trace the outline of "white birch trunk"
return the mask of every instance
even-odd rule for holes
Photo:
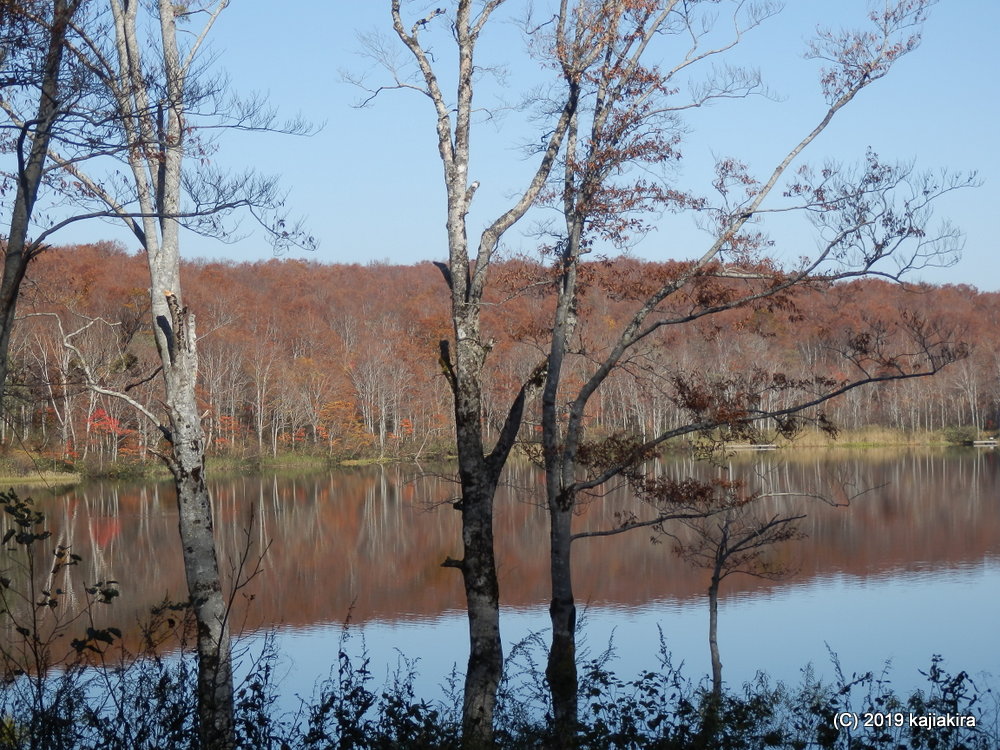
[[[196,389],[198,363],[194,315],[183,306],[180,281],[179,224],[182,161],[184,156],[185,79],[190,58],[182,65],[176,36],[175,5],[168,0],[158,1],[159,27],[162,59],[149,67],[163,70],[166,98],[155,104],[151,103],[142,62],[144,50],[136,36],[138,3],[110,0],[115,26],[119,77],[115,92],[122,122],[130,144],[129,161],[136,187],[150,275],[153,329],[162,364],[167,424],[162,429],[171,447],[165,459],[174,477],[179,513],[179,526],[188,591],[197,624],[198,678],[198,722],[202,745],[208,748],[234,748],[232,662],[227,601],[223,594],[214,539],[211,502],[204,475],[205,439],[197,406]],[[209,27],[226,3],[222,1],[211,16]]]

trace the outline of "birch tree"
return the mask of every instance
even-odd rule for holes
[[[189,599],[197,624],[198,688],[198,728],[204,747],[234,747],[233,682],[228,600],[223,590],[213,532],[212,505],[206,483],[204,460],[206,441],[197,400],[198,354],[195,316],[184,303],[180,273],[181,227],[185,226],[206,235],[225,234],[224,218],[237,209],[245,209],[262,221],[276,246],[310,240],[274,212],[281,209],[274,179],[253,174],[225,175],[212,168],[207,157],[212,148],[201,133],[226,128],[303,131],[297,122],[277,126],[261,101],[239,102],[226,97],[225,86],[196,69],[209,32],[229,1],[178,4],[167,0],[146,4],[131,0],[107,0],[108,38],[95,27],[72,50],[99,79],[103,88],[94,97],[106,106],[105,116],[114,126],[102,153],[125,163],[129,177],[125,182],[84,171],[76,161],[50,151],[52,162],[82,186],[80,201],[93,207],[89,215],[121,218],[142,245],[148,262],[152,330],[158,350],[164,395],[162,413],[127,394],[104,387],[80,355],[89,389],[125,400],[156,424],[166,444],[159,452],[174,477],[179,511],[179,528]],[[179,34],[179,25],[198,25]]]
[[[160,453],[174,476],[179,510],[179,527],[190,602],[197,622],[198,680],[198,724],[203,746],[213,748],[234,747],[232,662],[227,601],[223,593],[213,533],[212,511],[204,473],[205,442],[195,391],[198,366],[194,315],[184,306],[180,278],[180,229],[182,218],[214,225],[219,212],[252,202],[241,192],[225,192],[225,183],[215,178],[204,183],[208,193],[195,198],[193,208],[182,208],[183,161],[198,149],[186,114],[195,99],[206,95],[189,78],[197,54],[227,0],[205,7],[159,0],[147,18],[136,0],[109,0],[105,15],[88,17],[88,25],[73,25],[72,40],[69,31],[80,0],[54,0],[51,15],[40,20],[47,39],[37,116],[22,121],[9,103],[4,108],[20,132],[16,140],[17,194],[8,245],[2,292],[5,319],[0,348],[6,348],[18,287],[29,259],[42,248],[41,240],[67,224],[89,217],[116,216],[125,221],[145,250],[148,261],[153,330],[161,361],[165,419],[133,398],[102,385],[69,334],[63,336],[63,345],[77,356],[92,391],[126,400],[157,424],[168,447]],[[97,206],[55,222],[30,243],[26,239],[30,217],[47,164],[78,186],[78,200]],[[131,177],[131,189],[85,172],[79,156],[58,151],[51,135],[57,119],[75,114],[92,129],[83,140],[88,152],[125,161]],[[70,108],[61,93],[59,77],[65,56],[70,56],[100,83]],[[207,21],[188,45],[178,41],[178,23],[204,14]],[[155,32],[144,39],[139,30],[147,19]]]
[[[394,32],[411,56],[417,71],[411,78],[401,74],[376,47],[372,50],[396,77],[387,88],[416,89],[430,102],[446,192],[447,263],[439,264],[450,294],[453,340],[440,342],[440,364],[453,394],[461,499],[453,505],[462,514],[462,557],[446,559],[442,565],[457,569],[462,575],[469,619],[470,653],[465,680],[463,707],[463,742],[469,747],[491,745],[494,709],[503,667],[499,617],[499,591],[494,550],[493,503],[500,476],[516,440],[527,398],[540,381],[541,366],[521,387],[508,409],[496,442],[488,447],[484,440],[482,376],[490,345],[482,330],[481,311],[491,267],[502,237],[522,218],[538,197],[554,164],[576,100],[572,88],[559,108],[551,132],[544,138],[533,173],[505,210],[476,234],[479,238],[471,241],[467,218],[479,182],[469,172],[474,136],[474,76],[478,44],[489,23],[506,0],[493,0],[480,4],[464,0],[433,10],[425,16],[404,20],[401,0],[391,0],[390,7]],[[429,52],[422,36],[437,25],[450,26],[454,44],[455,75],[449,92],[435,56]]]
[[[206,482],[204,461],[205,439],[195,393],[198,367],[195,316],[184,306],[180,276],[180,230],[182,165],[189,148],[186,116],[190,100],[188,75],[200,47],[227,0],[205,9],[190,9],[166,0],[158,0],[154,20],[158,25],[158,39],[139,39],[139,2],[109,0],[114,26],[114,57],[106,60],[109,86],[128,147],[127,162],[133,178],[139,217],[131,222],[136,235],[142,242],[148,259],[153,330],[161,361],[166,417],[160,428],[170,448],[162,454],[174,478],[179,512],[179,526],[188,592],[197,623],[199,733],[206,748],[234,747],[232,659],[227,601],[223,592],[213,530],[212,506]],[[178,41],[178,20],[202,10],[208,19],[191,45],[183,51]]]

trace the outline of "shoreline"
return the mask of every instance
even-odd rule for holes
[[[941,433],[904,433],[878,428],[846,432],[835,439],[822,432],[809,430],[792,440],[779,439],[772,442],[726,444],[724,449],[737,455],[764,452],[789,455],[818,450],[857,450],[918,448],[935,449],[957,448],[996,449],[996,445],[981,440],[979,444],[951,442]],[[211,475],[221,477],[243,474],[279,473],[300,471],[345,470],[368,466],[413,463],[433,464],[455,460],[452,456],[429,456],[422,459],[411,456],[338,458],[296,453],[286,453],[265,457],[210,456],[206,468]],[[144,480],[166,480],[170,478],[169,470],[155,459],[124,464],[107,464],[98,470],[54,471],[49,468],[33,470],[23,462],[52,465],[52,459],[14,454],[0,458],[0,487],[55,484],[73,484],[91,479],[131,481]],[[667,448],[668,453],[688,452],[696,449],[692,443],[684,441],[683,445],[676,444]]]

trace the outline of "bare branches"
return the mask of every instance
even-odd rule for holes
[[[61,92],[47,153],[44,175],[52,216],[33,241],[36,246],[70,224],[97,217],[120,217],[143,244],[149,231],[142,220],[166,214],[183,220],[187,227],[204,235],[226,239],[236,234],[232,218],[243,209],[260,222],[278,250],[292,244],[311,248],[316,242],[299,229],[290,232],[283,208],[284,197],[274,179],[249,173],[228,177],[210,167],[216,132],[223,129],[308,135],[313,130],[299,118],[280,123],[261,97],[238,98],[231,95],[224,76],[206,76],[198,66],[209,30],[229,0],[173,6],[169,18],[204,16],[205,22],[185,45],[182,38],[171,65],[183,81],[184,118],[181,132],[170,135],[179,125],[175,106],[165,104],[173,95],[150,78],[148,53],[144,58],[133,34],[126,33],[127,21],[138,13],[137,4],[109,3],[109,12],[72,18],[64,45],[68,82]],[[180,196],[155,205],[143,205],[163,178],[166,161],[165,139],[182,136],[188,153],[199,160],[199,170],[186,169]],[[12,98],[6,96],[2,104],[12,127],[24,134],[35,127]],[[141,179],[133,176],[133,184],[123,184],[115,162],[127,164],[133,173],[133,156],[144,162]],[[130,61],[127,71],[119,66],[120,60]],[[176,210],[165,209],[172,201]]]
[[[453,170],[454,155],[451,134],[450,112],[445,99],[429,56],[420,44],[418,36],[420,25],[415,23],[410,34],[406,32],[401,15],[400,0],[392,0],[391,9],[394,30],[399,38],[414,57],[426,86],[425,92],[432,102],[437,114],[437,130],[439,146],[439,152],[447,170]],[[471,50],[468,57],[471,66]],[[397,81],[397,87],[403,87]]]
[[[169,431],[165,424],[147,407],[127,394],[127,391],[152,378],[156,373],[119,391],[105,387],[95,375],[92,365],[74,342],[74,339],[81,335],[98,323],[109,326],[114,325],[101,318],[90,318],[85,324],[73,331],[66,333],[61,319],[56,313],[33,313],[26,317],[44,317],[53,319],[58,329],[63,346],[75,355],[74,362],[84,376],[86,387],[98,394],[109,396],[123,401],[145,417],[162,432],[169,437]]]
[[[832,104],[843,100],[855,90],[885,76],[895,61],[915,49],[920,42],[920,29],[927,16],[927,10],[934,0],[903,0],[893,3],[887,3],[883,9],[870,11],[869,18],[872,27],[867,30],[820,30],[816,40],[811,43],[808,56],[829,63],[822,71],[821,85],[828,102]]]
[[[429,13],[423,18],[415,22],[411,28],[410,35],[414,39],[417,35],[419,30],[437,17],[445,14],[446,10],[443,8],[436,8]],[[396,9],[394,6],[394,13]]]
[[[975,173],[915,173],[911,165],[890,165],[884,163],[869,149],[863,167],[848,169],[828,164],[818,174],[806,165],[797,171],[796,180],[787,189],[786,196],[805,198],[804,207],[824,244],[808,272],[815,273],[835,277],[880,273],[881,261],[891,258],[895,266],[890,275],[897,279],[907,272],[931,265],[947,265],[954,262],[961,247],[961,234],[945,222],[934,234],[930,228],[933,202],[949,192],[979,184]]]
[[[210,31],[221,12],[229,5],[229,0],[219,0],[218,4],[212,10],[202,9],[199,11],[192,11],[182,12],[179,8],[175,10],[175,16],[189,16],[196,12],[200,12],[207,13],[209,17],[203,26],[197,37],[188,50],[187,56],[181,68],[182,74],[186,77],[190,69],[195,57],[202,46]]]
[[[835,432],[835,428],[818,407],[852,390],[880,383],[926,377],[967,356],[969,348],[959,338],[959,333],[948,325],[925,319],[918,312],[903,310],[895,322],[872,321],[867,329],[844,331],[841,344],[830,352],[836,363],[850,363],[853,371],[835,378],[817,373],[805,374],[799,378],[757,367],[726,377],[712,377],[704,374],[676,372],[671,377],[670,398],[687,414],[687,423],[645,440],[619,441],[621,448],[611,452],[604,450],[600,462],[579,461],[591,468],[590,477],[574,479],[567,492],[580,492],[599,487],[614,478],[638,472],[658,446],[675,438],[698,434],[706,436],[721,430],[713,440],[724,442],[728,440],[759,442],[759,426],[770,419],[782,434],[793,436],[805,422],[813,422],[826,431]]]
[[[694,510],[687,513],[679,512],[672,512],[659,515],[653,518],[640,521],[630,518],[618,526],[599,530],[592,530],[577,532],[571,535],[570,540],[574,541],[585,538],[595,538],[613,536],[632,531],[636,529],[654,527],[658,529],[671,521],[694,519],[704,517],[705,513],[699,510]]]
[[[716,515],[685,521],[684,525],[695,532],[694,541],[683,543],[676,535],[667,533],[676,541],[675,553],[693,565],[713,570],[718,581],[731,575],[737,573],[768,579],[781,578],[789,572],[786,568],[770,563],[766,555],[772,546],[804,536],[796,527],[797,522],[805,518],[805,514],[758,516],[748,504],[724,509]]]
[[[862,171],[825,169],[820,183],[793,183],[785,197],[809,197],[800,208],[813,214],[813,220],[825,235],[822,250],[790,274],[758,261],[755,252],[767,243],[760,234],[744,234],[742,228],[761,208],[797,156],[829,125],[835,114],[865,87],[883,75],[897,58],[914,47],[913,41],[900,45],[892,41],[903,31],[909,31],[921,15],[902,11],[873,19],[879,31],[850,39],[867,39],[869,62],[864,75],[847,58],[860,52],[850,52],[841,63],[843,87],[817,125],[777,164],[766,182],[758,183],[736,159],[720,160],[715,185],[724,202],[717,212],[716,240],[695,260],[646,298],[603,359],[571,402],[565,450],[572,455],[588,400],[635,345],[666,325],[677,325],[779,296],[795,286],[875,274],[897,277],[907,270],[934,262],[945,262],[960,244],[960,237],[948,226],[929,238],[926,227],[930,202],[946,192],[975,182],[974,175],[934,179],[924,176],[912,179],[910,167],[884,165],[870,152]],[[602,210],[618,222],[630,204],[621,202],[622,193],[609,192],[604,183],[610,169],[601,166],[602,153],[591,145],[585,159],[572,169],[581,175],[579,180],[566,178],[563,201],[567,218],[567,239],[560,253],[562,265],[577,263],[588,242],[580,234],[584,225],[592,233],[602,231]],[[631,196],[663,205],[665,201],[705,210],[707,205],[676,192],[656,194],[637,182]],[[696,302],[684,313],[655,317],[663,302],[681,294]],[[707,278],[744,278],[749,285],[756,278],[761,282],[740,293],[736,287],[717,287],[710,295],[694,291],[712,289]],[[643,153],[617,149],[621,140],[613,138],[615,164],[646,157]],[[668,157],[673,146],[663,142],[649,142],[650,156]],[[892,271],[881,270],[882,261],[891,257],[900,259]],[[877,376],[864,374],[858,385],[888,378],[884,372]],[[724,254],[736,261],[734,268],[718,264]],[[928,367],[915,369],[925,375],[939,368],[932,361]],[[898,198],[899,188],[909,186],[910,195]],[[588,139],[587,144],[598,143],[603,130]],[[901,3],[900,8],[924,4]],[[576,197],[567,203],[568,190]],[[658,85],[655,78],[645,86]],[[810,398],[810,407],[820,403]],[[703,423],[702,415],[692,421]]]
[[[411,70],[406,69],[406,60],[400,50],[384,35],[378,32],[359,33],[358,37],[363,56],[371,62],[371,66],[384,72],[393,82],[372,87],[367,84],[367,74],[359,74],[349,71],[342,71],[340,76],[366,94],[356,105],[361,108],[370,106],[383,91],[411,89],[430,98],[431,94],[425,85],[420,85]]]

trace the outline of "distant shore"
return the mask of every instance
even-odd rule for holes
[[[975,440],[992,437],[984,434],[975,434],[968,428],[939,431],[906,432],[873,427],[860,430],[843,431],[835,437],[816,429],[805,430],[792,440],[777,437],[756,442],[726,444],[724,449],[740,452],[750,449],[792,452],[808,449],[861,449],[913,447],[944,448],[971,444]],[[0,486],[23,485],[67,484],[90,479],[147,480],[165,480],[170,478],[169,472],[159,459],[93,462],[76,464],[47,457],[10,452],[0,458]],[[226,455],[209,457],[207,463],[208,472],[214,476],[271,472],[293,472],[348,468],[379,464],[412,462],[433,463],[450,460],[450,456],[440,455],[415,457],[411,455],[342,457],[302,452],[286,452],[275,455],[255,456]],[[684,451],[692,446],[688,441],[674,442],[667,450]]]

